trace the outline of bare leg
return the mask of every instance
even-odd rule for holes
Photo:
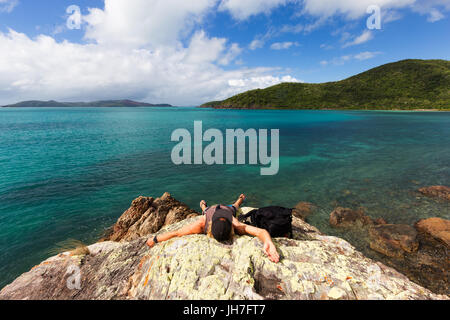
[[[239,209],[239,208],[242,204],[244,201],[246,197],[244,194],[242,194],[238,197],[240,198],[232,205],[237,209]]]
[[[206,209],[207,207],[207,204],[205,200],[202,200],[200,203],[200,207],[202,210],[203,213]]]

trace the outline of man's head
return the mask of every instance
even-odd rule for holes
[[[231,212],[227,210],[218,208],[212,217],[211,228],[211,232],[213,236],[216,240],[220,242],[224,241],[229,240],[231,235],[232,229],[232,224],[233,216]]]

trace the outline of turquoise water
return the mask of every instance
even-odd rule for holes
[[[311,201],[321,208],[309,221],[324,232],[339,235],[328,224],[329,214],[336,205],[356,208],[362,205],[371,217],[383,217],[390,222],[412,224],[420,218],[435,216],[449,218],[449,205],[421,197],[414,191],[422,185],[450,185],[450,113],[295,111],[240,111],[184,108],[38,109],[6,109],[0,111],[0,287],[10,282],[17,276],[49,256],[49,251],[59,242],[73,238],[89,243],[95,241],[129,206],[132,200],[141,195],[158,197],[166,191],[196,209],[201,198],[211,203],[233,201],[241,192],[248,195],[247,206],[280,205],[290,207],[301,201]],[[251,128],[280,129],[280,170],[277,176],[259,176],[260,166],[176,166],[171,163],[171,150],[175,144],[169,140],[173,130],[179,128],[193,129],[194,120],[202,120],[204,129]]]

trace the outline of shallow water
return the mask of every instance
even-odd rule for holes
[[[58,242],[73,238],[89,243],[95,241],[129,206],[132,200],[140,195],[157,197],[168,191],[176,198],[196,209],[201,198],[211,203],[232,202],[241,192],[249,195],[245,205],[252,206],[280,205],[290,207],[301,201],[311,201],[321,208],[308,220],[323,232],[348,238],[352,236],[331,228],[328,223],[329,214],[336,205],[354,208],[363,206],[371,217],[384,217],[388,222],[412,224],[419,219],[434,216],[450,219],[449,204],[422,197],[415,191],[421,186],[450,184],[450,113],[412,112],[218,110],[185,108],[128,108],[12,109],[0,109],[0,288],[47,257]],[[204,129],[255,128],[280,129],[280,170],[277,176],[260,176],[260,166],[174,166],[170,157],[174,143],[170,141],[172,130],[184,127],[192,131],[195,120],[202,120]]]

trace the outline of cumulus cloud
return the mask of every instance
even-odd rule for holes
[[[219,62],[226,63],[239,51],[238,47],[221,38],[210,38],[202,31],[195,33],[187,47],[176,46],[172,47],[165,46],[155,49],[134,49],[99,45],[94,43],[88,44],[77,44],[66,41],[56,42],[52,37],[41,35],[34,40],[23,34],[10,30],[6,33],[0,33],[0,46],[9,50],[0,50],[0,103],[4,104],[31,99],[74,101],[88,100],[129,98],[152,102],[166,102],[178,105],[193,105],[210,100],[223,99],[243,91],[274,84],[284,79],[271,76],[280,70],[265,68],[242,69],[226,71],[218,66]],[[230,85],[229,80],[244,82],[243,86]],[[267,77],[273,77],[271,82]]]
[[[67,41],[57,42],[52,36],[44,35],[32,38],[11,29],[7,32],[0,32],[0,46],[9,50],[0,50],[0,104],[6,104],[29,99],[75,101],[128,98],[151,102],[165,102],[177,105],[193,105],[212,100],[223,99],[243,91],[271,85],[294,78],[286,77],[276,68],[240,68],[233,70],[223,67],[234,63],[239,66],[242,49],[237,43],[230,43],[229,39],[210,36],[201,29],[201,22],[219,0],[198,0],[194,1],[174,0],[104,0],[104,8],[90,8],[88,13],[82,17],[85,43],[74,43]]]
[[[0,0],[0,12],[5,12],[9,13],[13,11],[13,10],[19,3],[19,1],[17,0]]]
[[[96,42],[100,44],[125,45],[129,45],[133,47],[145,46],[174,45],[179,39],[180,35],[188,36],[193,27],[202,20],[207,13],[215,6],[217,0],[197,0],[193,1],[177,0],[129,0],[125,1],[117,0],[104,0],[104,9],[96,8],[89,8],[89,14],[83,16],[83,20],[87,25],[85,38]]]
[[[276,8],[289,2],[289,0],[222,0],[219,6],[219,10],[224,11],[229,11],[234,18],[238,20],[245,20],[251,16],[263,13],[269,14],[272,9]]]

